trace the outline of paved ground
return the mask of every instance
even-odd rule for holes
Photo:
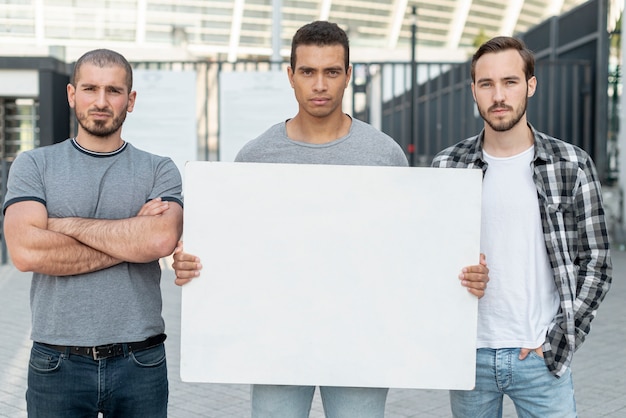
[[[601,307],[588,340],[576,354],[572,368],[574,377],[579,414],[581,418],[611,417],[616,418],[626,417],[626,295],[626,252],[613,252],[615,274],[612,289]],[[10,265],[0,266],[0,417],[26,417],[24,395],[26,384],[26,370],[31,343],[29,339],[30,317],[28,294],[31,275],[19,272]],[[173,284],[173,272],[165,268],[162,286],[164,297],[164,316],[169,337],[166,342],[168,355],[170,386],[169,416],[175,418],[200,417],[249,417],[249,388],[244,385],[194,384],[181,382],[179,374],[180,305],[180,289]],[[447,391],[409,390],[391,389],[387,404],[387,418],[424,417],[450,417]],[[321,403],[317,393],[310,418],[323,417]],[[515,417],[511,404],[506,402],[505,417]]]

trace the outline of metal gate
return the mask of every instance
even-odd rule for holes
[[[33,99],[13,98],[0,98],[0,197],[4,202],[8,173],[11,163],[18,153],[39,146],[39,102]],[[0,213],[0,262],[4,264],[8,261],[6,246],[4,239],[4,231],[3,227],[4,215],[3,210]]]

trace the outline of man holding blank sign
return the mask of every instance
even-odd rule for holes
[[[393,139],[365,123],[350,117],[341,111],[344,91],[349,85],[352,69],[349,63],[349,52],[348,39],[344,31],[335,24],[319,21],[305,25],[297,31],[292,41],[291,62],[288,71],[289,80],[299,105],[299,111],[295,117],[275,125],[263,134],[246,145],[237,155],[236,162],[378,166],[408,166],[404,152]],[[252,417],[308,417],[315,389],[315,386],[273,385],[257,385],[252,386]],[[320,388],[326,415],[330,417],[362,417],[383,418],[388,388],[365,388],[324,386]],[[175,252],[173,266],[176,271],[176,283],[182,285],[197,277],[202,267],[197,257],[184,253],[180,244]],[[488,270],[484,258],[479,265],[466,268],[461,274],[461,282],[473,294],[481,298],[486,285]]]

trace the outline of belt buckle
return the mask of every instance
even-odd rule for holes
[[[109,345],[103,346],[95,346],[91,348],[94,361],[96,361],[107,358],[111,356],[111,349],[113,346],[113,344]],[[109,351],[102,356],[100,356],[100,351],[104,351],[105,350]]]

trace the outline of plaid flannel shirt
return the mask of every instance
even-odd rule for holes
[[[574,351],[582,344],[590,329],[590,325],[611,284],[612,274],[608,235],[602,201],[601,188],[593,161],[586,152],[577,147],[537,131],[529,124],[534,136],[535,148],[532,166],[540,209],[544,238],[554,279],[560,298],[560,309],[549,326],[543,348],[545,362],[549,370],[560,378],[570,365]],[[471,168],[487,170],[488,166],[483,157],[482,148],[484,130],[478,135],[467,139],[441,152],[434,158],[432,166],[446,168]]]

